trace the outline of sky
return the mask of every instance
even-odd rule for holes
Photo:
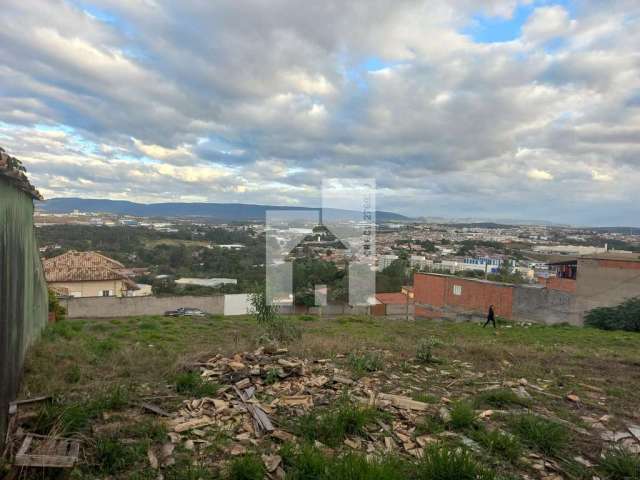
[[[308,1],[285,0],[3,0],[0,15],[0,146],[23,161],[33,182],[46,197],[106,198],[144,202],[199,201],[318,206],[323,178],[376,179],[377,208],[415,216],[534,219],[581,225],[640,225],[640,3],[636,0],[341,0]]]

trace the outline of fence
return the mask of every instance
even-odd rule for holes
[[[229,294],[210,296],[175,296],[157,297],[153,296],[137,297],[98,297],[68,298],[60,301],[67,310],[69,318],[111,318],[150,315],[163,315],[165,311],[172,310],[182,307],[198,308],[212,315],[223,315],[228,316],[252,314],[249,294]],[[395,318],[406,318],[408,308],[404,305],[384,305],[380,313],[373,312],[369,307],[354,307],[347,305],[328,305],[323,307],[289,306],[283,306],[279,307],[279,313],[285,315],[300,315],[305,314],[329,317],[348,315],[360,315],[377,314]],[[409,305],[408,317],[413,318],[414,312],[413,305]]]
[[[67,310],[68,318],[109,318],[151,315],[162,315],[167,311],[183,307],[197,308],[213,315],[220,315],[224,314],[225,295],[218,295],[214,296],[177,296],[157,297],[153,296],[137,297],[98,297],[70,298],[60,301]]]
[[[47,321],[47,291],[33,228],[33,204],[29,196],[0,179],[0,447],[4,442],[7,423],[8,405],[16,396],[20,382],[26,350],[36,338]]]

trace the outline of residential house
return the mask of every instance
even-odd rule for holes
[[[123,264],[96,252],[91,251],[87,252],[70,251],[64,254],[45,260],[44,265],[45,276],[50,287],[60,294],[73,297],[132,296],[134,291],[140,288],[124,273],[126,270]]]

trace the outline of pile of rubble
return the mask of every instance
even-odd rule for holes
[[[425,415],[438,416],[444,424],[451,420],[446,387],[439,402],[427,403],[414,400],[405,394],[413,389],[390,385],[389,377],[398,381],[399,376],[393,373],[374,373],[355,380],[330,359],[311,361],[290,356],[286,348],[239,353],[229,358],[218,355],[204,362],[191,364],[190,368],[198,370],[203,380],[221,385],[215,396],[184,401],[178,411],[168,419],[172,444],[182,443],[189,450],[198,450],[209,445],[211,431],[224,432],[231,442],[225,449],[226,457],[242,455],[253,449],[270,452],[262,456],[266,468],[272,478],[282,478],[284,474],[277,444],[297,441],[296,436],[288,428],[294,419],[307,413],[314,407],[331,406],[344,395],[365,406],[373,406],[388,413],[384,420],[368,426],[364,436],[349,436],[343,441],[346,447],[368,454],[394,453],[420,458],[429,444],[451,438],[478,452],[482,450],[476,442],[461,433],[447,431],[432,435],[419,435],[416,428]],[[559,419],[568,428],[582,435],[601,436],[604,441],[623,446],[632,451],[640,451],[640,430],[634,426],[626,432],[611,431],[606,426],[607,416],[584,423],[591,427],[590,431]],[[562,397],[546,393],[546,389],[521,379],[517,381],[477,382],[486,385],[480,391],[509,387],[519,398],[530,399],[531,393],[552,396],[576,405],[581,405],[581,399],[572,394]],[[463,379],[480,380],[483,374],[471,372],[471,365],[460,364],[460,375],[416,365],[409,366],[413,371],[399,374],[426,381],[425,374],[433,379],[445,377],[447,388]],[[563,478],[556,473],[562,470],[551,460],[532,453],[524,460],[545,479]],[[479,418],[487,422],[498,413],[515,415],[518,411],[486,410],[478,413]],[[168,457],[166,444],[163,452],[150,452],[150,462],[155,465]],[[579,456],[574,460],[591,467],[590,461]],[[332,450],[316,441],[317,446],[327,451]]]
[[[232,456],[242,455],[252,446],[258,446],[266,438],[280,442],[295,441],[296,437],[276,420],[305,415],[312,407],[332,405],[340,396],[347,395],[354,401],[364,405],[375,406],[390,413],[393,420],[387,423],[380,421],[369,429],[367,438],[355,437],[347,438],[344,442],[348,447],[370,453],[379,452],[400,451],[419,458],[425,445],[436,440],[427,436],[412,437],[417,421],[429,410],[438,413],[434,405],[414,400],[406,396],[379,392],[380,380],[374,376],[354,380],[328,359],[309,361],[289,356],[286,349],[270,351],[261,348],[253,352],[237,354],[230,359],[218,355],[204,362],[191,365],[198,368],[203,379],[221,385],[214,398],[208,397],[184,401],[177,414],[169,420],[172,442],[184,441],[190,450],[200,444],[208,445],[205,429],[211,427],[224,432],[234,440],[227,452]],[[272,473],[280,470],[278,455],[268,455],[264,458],[267,469]]]

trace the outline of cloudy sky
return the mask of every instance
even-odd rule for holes
[[[636,0],[243,0],[2,0],[0,15],[0,145],[24,162],[34,182],[48,198],[75,196],[143,201],[206,201],[318,206],[321,179],[336,177],[376,178],[378,207],[410,215],[466,217],[540,219],[577,224],[640,226],[640,2]]]

